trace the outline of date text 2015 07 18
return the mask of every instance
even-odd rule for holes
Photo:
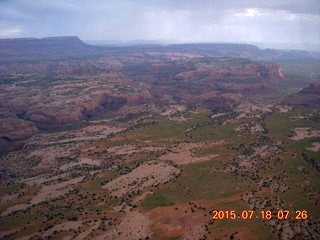
[[[276,218],[277,219],[289,219],[300,220],[304,220],[308,218],[308,214],[306,210],[297,210],[293,211],[285,210],[281,210],[274,212],[270,210],[263,210],[259,212],[257,212],[253,210],[244,210],[240,212],[238,212],[234,210],[213,210],[212,213],[213,214],[212,219],[216,220],[229,219],[233,220],[238,219],[246,220],[247,219],[264,219],[268,220]]]

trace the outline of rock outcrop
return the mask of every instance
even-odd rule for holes
[[[301,106],[311,108],[320,111],[320,83],[318,82],[316,83],[312,83],[307,87],[295,94],[285,102],[290,105],[295,106]]]
[[[122,65],[119,61],[104,59],[96,61],[92,60],[81,60],[58,61],[54,62],[26,63],[18,63],[4,64],[0,64],[0,76],[3,76],[13,74],[24,74],[55,75],[78,75],[95,74],[108,73],[113,72],[119,69]]]
[[[194,44],[147,47],[109,48],[89,46],[76,37],[58,37],[39,39],[5,39],[0,41],[0,117],[7,120],[2,123],[1,132],[2,141],[7,142],[21,140],[27,138],[41,129],[55,128],[64,126],[83,119],[89,119],[100,114],[107,114],[111,111],[115,111],[126,105],[140,104],[149,101],[161,102],[176,101],[213,107],[222,107],[231,106],[236,103],[241,96],[248,95],[269,93],[273,90],[271,83],[284,80],[284,76],[278,64],[267,62],[254,62],[248,57],[263,57],[263,51],[253,45],[233,44]]]
[[[124,71],[127,76],[137,81],[148,82],[151,86],[152,95],[157,99],[162,99],[166,101],[170,99],[192,103],[203,104],[207,106],[220,106],[229,103],[234,103],[234,97],[229,99],[229,96],[234,96],[238,94],[244,95],[265,94],[273,91],[272,87],[273,83],[285,80],[284,74],[278,64],[272,63],[254,62],[248,59],[238,58],[194,58],[194,59],[171,61],[155,63],[146,65],[141,72],[141,66],[136,69],[132,68]]]
[[[12,142],[18,140],[26,139],[27,138],[38,132],[38,130],[36,126],[33,122],[17,118],[11,117],[9,118],[1,118],[0,121],[0,138],[7,141]]]
[[[33,123],[38,127],[42,129],[60,127],[70,124],[82,119],[90,118],[98,114],[117,110],[125,105],[136,104],[148,101],[152,97],[146,85],[142,83],[138,85],[130,80],[125,78],[121,73],[112,72],[108,74],[84,75],[79,76],[67,75],[50,76],[46,75],[34,76],[22,75],[12,76],[12,79],[1,85],[2,92],[0,94],[1,103],[0,108],[0,115],[6,116],[9,112]]]

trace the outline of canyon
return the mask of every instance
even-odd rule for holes
[[[90,46],[76,37],[56,37],[40,39],[0,39],[0,239],[272,239],[319,239],[320,225],[317,217],[320,201],[319,186],[320,80],[318,53],[302,51],[263,49],[247,44],[191,44],[112,46]],[[275,213],[281,209],[307,211],[307,219],[279,219]],[[238,213],[238,219],[212,220],[212,210],[226,211],[232,207]],[[251,219],[241,219],[241,211],[251,209],[257,214]],[[272,220],[261,219],[259,212],[268,210],[273,211]]]

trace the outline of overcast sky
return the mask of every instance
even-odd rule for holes
[[[182,42],[252,42],[303,43],[320,44],[320,0],[170,0],[59,0],[0,0],[0,38],[61,36],[66,35],[75,35],[85,40],[120,40],[127,41],[141,39],[172,40]]]

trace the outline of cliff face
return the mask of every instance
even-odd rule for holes
[[[20,63],[4,64],[0,64],[0,75],[21,74],[25,74],[56,75],[71,75],[92,74],[96,74],[112,72],[120,68],[122,65],[120,62],[112,60],[103,60],[96,61],[92,60],[75,60],[51,62],[31,63]]]
[[[4,39],[0,39],[0,48],[1,50],[8,49],[6,50],[15,49],[24,49],[32,47],[35,48],[40,49],[44,47],[53,47],[57,48],[62,47],[70,47],[75,48],[87,46],[77,37],[75,36],[65,36],[63,37],[51,37],[39,39],[35,38],[20,38]]]
[[[271,63],[256,63],[247,59],[229,58],[194,58],[170,61],[162,61],[155,63],[145,63],[142,69],[140,63],[136,65],[131,65],[130,70],[121,66],[128,64],[117,60],[110,60],[63,61],[52,63],[46,63],[18,65],[22,71],[31,71],[33,66],[37,66],[39,74],[17,74],[3,78],[0,95],[1,101],[0,112],[4,117],[10,112],[19,117],[14,121],[17,126],[12,128],[6,124],[4,128],[4,133],[9,132],[8,138],[16,140],[18,135],[23,139],[31,135],[39,129],[44,129],[63,126],[67,124],[71,124],[79,120],[89,118],[98,114],[117,110],[123,106],[143,103],[149,101],[161,101],[174,100],[214,107],[221,107],[234,104],[240,96],[254,94],[268,93],[272,90],[269,85],[272,81],[283,80],[279,66]],[[20,132],[25,128],[30,128],[30,131]]]
[[[24,120],[13,117],[9,117],[11,118],[4,118],[0,119],[0,138],[7,141],[11,142],[12,141],[21,140],[29,137],[36,133],[37,133],[38,130],[35,124],[29,121]]]
[[[131,105],[143,103],[148,101],[163,102],[170,100],[203,105],[211,107],[230,105],[234,104],[241,95],[260,94],[271,92],[270,83],[284,79],[284,75],[277,64],[256,62],[241,57],[246,56],[250,57],[254,56],[259,57],[263,55],[260,49],[252,45],[226,44],[173,45],[165,47],[145,48],[141,47],[115,48],[106,48],[94,47],[84,44],[78,37],[58,37],[39,39],[10,39],[0,40],[0,116],[3,122],[0,128],[2,141],[9,142],[23,139],[29,137],[40,129],[59,127],[109,111],[115,111],[125,105]],[[229,57],[207,57],[209,56],[233,56]]]
[[[17,118],[14,116],[9,116],[11,117],[4,118],[0,118],[0,154],[5,153],[11,150],[14,146],[16,142],[22,140],[26,139],[30,137],[38,132],[38,130],[36,126],[33,122]],[[17,144],[16,147],[18,147]]]
[[[271,93],[273,90],[271,86],[273,82],[282,81],[285,79],[279,65],[272,63],[261,63],[253,62],[247,59],[237,58],[202,58],[196,59],[161,62],[147,65],[141,71],[141,67],[127,69],[123,71],[128,77],[138,81],[150,83],[152,94],[156,99],[162,99],[165,101],[169,98],[177,100],[182,100],[187,102],[208,104],[209,103],[213,106],[216,104],[221,105],[223,101],[226,103],[235,101],[231,99],[227,96],[233,96],[238,94],[245,95]]]
[[[9,63],[26,62],[49,61],[47,60],[54,61],[63,59],[78,58],[96,56],[102,50],[99,48],[90,46],[84,43],[77,37],[52,37],[50,38],[45,38],[39,39],[33,38],[11,39],[0,39],[0,63],[8,64]]]
[[[320,111],[320,84],[319,82],[317,83],[311,83],[308,87],[303,89],[299,92],[295,94],[290,98],[286,101],[289,105],[297,106],[301,106],[311,108]]]
[[[120,73],[113,72],[108,74],[76,76],[65,75],[51,76],[35,76],[19,75],[12,77],[13,79],[6,84],[1,85],[2,92],[0,95],[1,100],[0,111],[0,115],[5,116],[9,113],[17,115],[20,118],[25,119],[33,123],[39,128],[45,128],[60,127],[88,117],[94,116],[100,112],[113,111],[118,109],[127,104],[135,104],[147,101],[152,98],[146,85],[142,84],[137,85],[131,81],[127,79]]]
[[[1,85],[4,91],[0,96],[2,100],[1,112],[10,111],[17,114],[23,114],[25,118],[35,123],[39,128],[56,127],[71,123],[105,109],[110,110],[115,110],[127,104],[134,104],[144,102],[151,99],[164,100],[168,98],[195,103],[220,102],[216,100],[229,94],[241,94],[245,95],[270,92],[269,82],[282,80],[283,76],[278,65],[270,63],[256,63],[246,59],[222,58],[202,58],[196,59],[169,61],[163,61],[144,65],[143,70],[137,65],[133,65],[129,71],[121,66],[127,64],[117,60],[110,60],[63,61],[52,63],[26,64],[17,64],[24,73],[33,72],[33,75],[13,75],[12,80],[5,79],[9,83]],[[228,97],[222,98],[228,103]]]

